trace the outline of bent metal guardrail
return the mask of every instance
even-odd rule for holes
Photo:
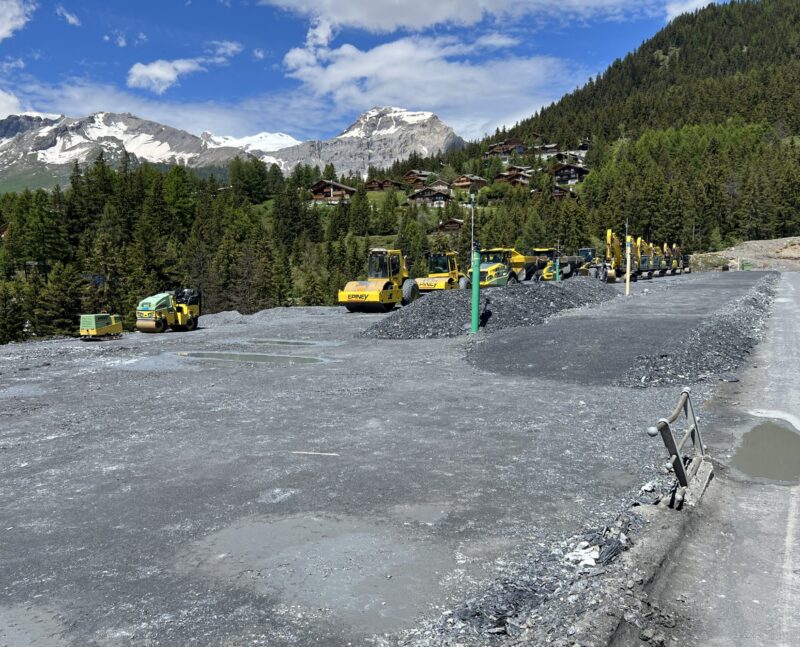
[[[705,448],[698,425],[698,421],[693,409],[689,388],[684,388],[680,396],[676,407],[669,417],[660,419],[656,426],[648,428],[647,432],[652,438],[660,434],[670,457],[666,467],[673,469],[678,481],[678,488],[674,498],[676,503],[682,503],[690,482],[695,475],[705,456]],[[676,443],[673,433],[673,426],[679,419],[682,412],[686,420],[687,428],[680,441]],[[694,452],[688,465],[684,463],[682,452],[684,446],[691,437]]]

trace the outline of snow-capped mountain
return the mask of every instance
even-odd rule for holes
[[[223,167],[236,156],[255,156],[268,163],[276,163],[286,172],[300,162],[322,166],[333,162],[338,172],[366,173],[369,166],[386,166],[415,152],[423,155],[432,154],[463,144],[462,140],[432,113],[407,111],[397,108],[375,108],[365,113],[340,135],[330,140],[301,142],[286,134],[265,132],[241,138],[204,133],[199,137],[185,131],[136,117],[130,114],[98,113],[82,118],[34,113],[12,115],[0,120],[0,187],[51,186],[68,178],[74,163],[89,163],[102,150],[107,160],[113,163],[126,151],[140,160],[164,164],[180,164],[196,168]]]
[[[310,141],[263,156],[264,161],[274,161],[287,170],[302,162],[322,166],[332,162],[338,172],[366,174],[369,167],[387,167],[397,160],[406,158],[412,154],[431,155],[463,146],[463,140],[434,114],[429,112],[415,112],[393,107],[376,107],[362,114],[357,121],[335,138],[325,141]]]
[[[301,142],[290,135],[283,133],[260,133],[246,137],[231,137],[227,135],[218,136],[207,132],[199,136],[207,144],[209,148],[221,148],[225,147],[234,148],[240,148],[246,152],[255,151],[263,153],[267,153],[285,148],[299,145]]]

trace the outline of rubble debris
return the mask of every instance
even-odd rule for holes
[[[732,375],[761,338],[768,320],[779,274],[769,273],[744,295],[706,319],[683,338],[677,338],[669,348],[661,348],[651,355],[638,357],[635,363],[617,384],[621,386],[644,387],[667,385],[682,385],[719,379],[730,382],[739,381]]]

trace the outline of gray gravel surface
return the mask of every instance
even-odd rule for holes
[[[668,336],[647,355],[640,355],[619,383],[628,386],[677,385],[713,379],[731,380],[736,378],[732,375],[763,336],[771,309],[779,273],[770,273],[765,276],[744,295],[725,305],[683,336]]]
[[[642,301],[641,317],[630,318],[631,334],[645,332],[652,323],[650,298],[728,302],[749,290],[753,277],[707,278],[662,283],[654,292],[569,311],[539,326],[508,329],[480,338],[504,344],[482,363],[465,362],[478,348],[462,339],[375,340],[359,334],[383,316],[351,315],[339,308],[276,309],[248,317],[226,312],[201,319],[202,328],[192,333],[132,334],[108,343],[88,344],[72,340],[8,345],[0,353],[0,643],[72,647],[88,645],[329,645],[395,643],[486,645],[509,635],[490,633],[500,617],[542,628],[550,642],[569,639],[570,619],[600,594],[588,572],[567,555],[626,511],[632,500],[655,495],[640,488],[660,476],[664,450],[643,431],[674,406],[678,388],[631,389],[596,381],[584,369],[569,382],[526,367],[547,362],[554,350],[519,337],[541,328],[564,349],[576,342],[565,321],[587,317],[601,323],[628,317],[634,304]],[[605,355],[625,354],[629,339],[611,336],[603,342]],[[245,362],[207,356],[217,352],[247,355]],[[445,619],[465,607],[463,626]],[[706,384],[694,393],[700,403],[712,386]],[[513,369],[521,352],[527,372]]]
[[[598,304],[616,297],[619,291],[613,287],[590,278],[577,277],[560,282],[527,282],[501,288],[486,289],[481,292],[480,308],[481,312],[481,328],[490,333],[509,328],[531,326],[541,323],[549,317],[566,310]],[[471,290],[452,290],[428,294],[406,307],[397,309],[387,317],[366,330],[363,336],[384,339],[409,339],[451,337],[462,335],[469,331],[471,314]]]

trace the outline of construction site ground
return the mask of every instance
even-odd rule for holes
[[[566,312],[541,325],[467,338],[404,340],[365,339],[359,335],[381,316],[348,314],[341,308],[275,309],[247,317],[232,313],[205,316],[195,333],[128,334],[120,340],[98,344],[63,339],[0,347],[0,645],[339,645],[414,640],[418,644],[447,642],[434,621],[513,570],[514,564],[549,554],[549,545],[616,516],[661,469],[665,449],[644,430],[672,409],[680,388],[673,385],[640,388],[619,385],[644,352],[677,346],[685,334],[749,292],[764,275],[755,271],[667,277],[633,285],[634,296]],[[699,404],[713,395],[719,382],[707,379],[694,390]]]

